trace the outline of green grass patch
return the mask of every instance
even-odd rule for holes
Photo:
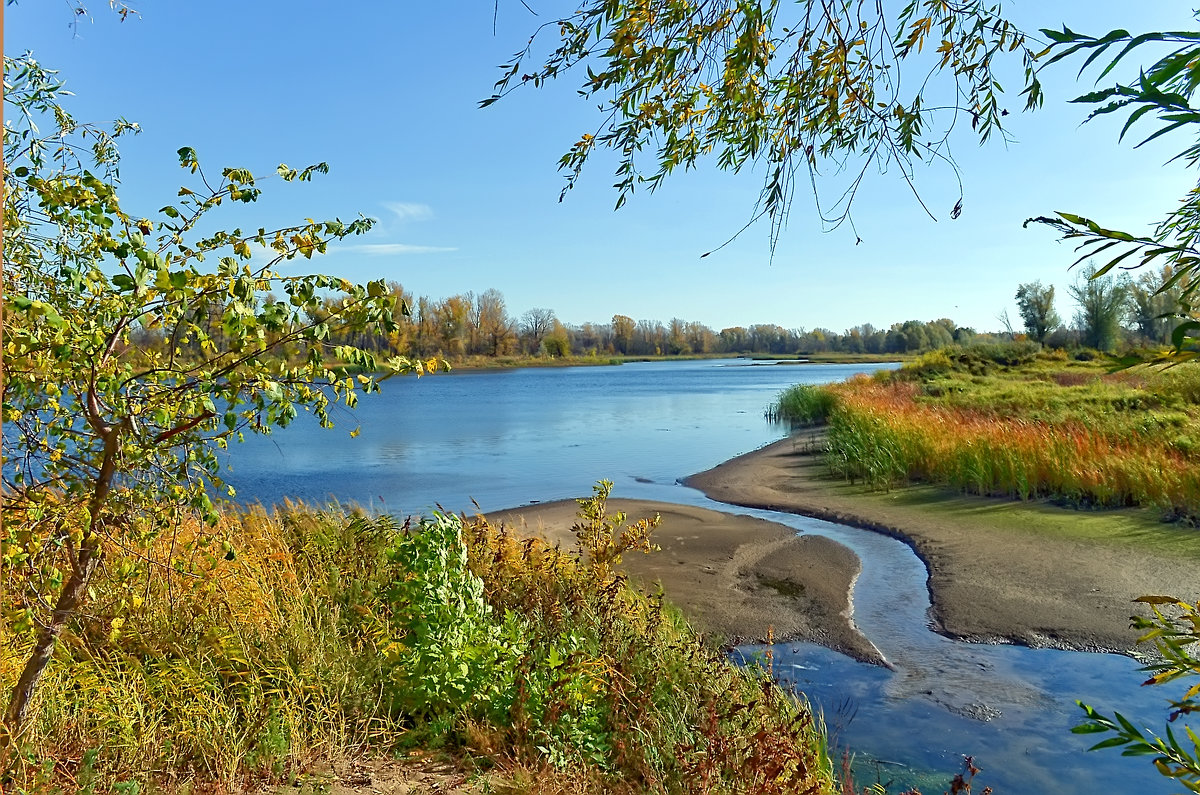
[[[943,487],[928,485],[910,485],[885,493],[846,489],[856,492],[856,498],[895,508],[911,509],[915,516],[941,516],[961,523],[964,527],[987,526],[1015,534],[1068,539],[1179,559],[1193,560],[1200,566],[1200,530],[1176,523],[1163,521],[1159,513],[1152,509],[1129,508],[1094,510],[1075,510],[1051,503],[988,499],[957,494]]]

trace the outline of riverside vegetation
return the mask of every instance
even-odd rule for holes
[[[6,58],[6,102],[17,125],[5,127],[5,313],[5,420],[23,425],[5,446],[6,479],[3,578],[6,610],[4,676],[17,684],[6,717],[6,772],[10,781],[75,789],[137,789],[137,781],[179,773],[227,783],[241,776],[289,776],[293,761],[394,734],[485,745],[492,736],[552,767],[569,758],[598,760],[599,774],[636,788],[828,788],[831,781],[811,719],[762,680],[746,682],[699,652],[672,663],[669,614],[625,600],[619,579],[593,557],[572,566],[546,551],[499,539],[476,561],[456,519],[435,516],[405,530],[384,519],[314,515],[290,508],[273,517],[220,513],[211,504],[208,487],[220,485],[211,451],[246,430],[265,432],[307,409],[328,422],[327,407],[375,389],[374,353],[361,336],[397,334],[407,305],[381,280],[361,286],[323,276],[280,277],[274,267],[371,228],[369,218],[211,233],[201,217],[222,203],[254,203],[260,179],[238,167],[181,193],[152,220],[127,214],[117,201],[115,136],[137,128],[120,120],[110,133],[75,123],[57,102],[63,86],[31,60]],[[737,169],[774,139],[763,197],[773,232],[783,226],[793,165],[859,149],[912,162],[925,116],[920,94],[880,115],[868,86],[937,31],[950,30],[945,66],[970,85],[968,114],[986,139],[1003,117],[990,58],[1010,45],[1024,61],[1029,108],[1041,102],[1032,52],[1015,29],[992,11],[907,5],[894,40],[880,18],[860,59],[794,58],[801,68],[760,91],[771,58],[774,12],[752,2],[685,28],[686,34],[645,58],[639,47],[619,46],[609,77],[588,81],[599,91],[611,80],[652,96],[659,79],[721,109],[711,116],[722,166]],[[1193,272],[1197,203],[1194,195],[1149,239],[1114,233],[1073,214],[1039,220],[1102,250],[1123,241],[1145,262],[1161,255]],[[1191,54],[1183,51],[1143,71],[1140,89],[1119,86],[1092,96],[1105,112],[1139,102],[1130,124],[1151,109],[1178,128],[1178,97],[1195,91]],[[653,712],[659,693],[636,666],[646,632],[656,682],[673,681],[664,671],[691,670],[703,697],[687,708],[698,723]],[[641,113],[645,103],[620,101],[640,118],[618,120],[597,141],[637,152],[659,129],[672,134],[678,113]],[[559,27],[566,42],[530,80],[539,85],[591,51],[591,24]],[[585,15],[614,21],[595,38],[630,42],[656,11],[610,12],[606,4],[586,4]],[[801,134],[763,135],[776,112],[791,125],[793,97],[830,96],[827,110],[807,117]],[[673,133],[651,185],[713,147]],[[700,67],[681,83],[672,75],[692,70],[679,47],[729,73],[732,87],[716,97]],[[1044,30],[1064,55],[1130,39],[1123,31],[1092,39]],[[1136,730],[1096,714],[1088,725],[1137,751]],[[589,134],[563,162],[572,181],[596,141]],[[1191,518],[1185,489],[1150,496]],[[703,45],[744,26],[727,58]],[[278,168],[281,180],[303,182],[326,169],[319,164],[306,169]],[[127,353],[142,336],[154,365],[142,370]],[[360,379],[324,368],[331,355],[359,368]],[[588,651],[606,634],[618,638],[611,659]],[[195,151],[184,146],[179,162],[194,175],[201,170]],[[629,159],[621,199],[642,180]],[[1196,636],[1168,632],[1163,618],[1161,640],[1183,646]],[[393,358],[394,371],[420,371],[418,360]],[[1178,33],[1130,41],[1122,54],[1147,41],[1178,41]],[[843,54],[842,15],[827,20]],[[608,620],[626,612],[631,629],[615,631]],[[853,85],[848,125],[838,100]],[[30,658],[23,674],[9,667],[20,653]],[[800,39],[826,53],[825,35]],[[489,581],[487,553],[499,571],[514,570]],[[523,571],[537,572],[528,591],[519,588]],[[666,12],[702,13],[672,0]],[[521,73],[519,56],[498,91]],[[602,695],[628,684],[625,701]],[[595,625],[566,622],[576,611]],[[1098,503],[1141,498],[1099,495]],[[432,641],[464,653],[444,656]],[[542,652],[544,665],[521,667]],[[611,685],[598,672],[620,673]]]
[[[23,736],[5,738],[1,779],[5,790],[83,792],[194,791],[275,782],[305,783],[314,764],[348,756],[385,755],[418,747],[451,749],[485,781],[524,781],[520,792],[834,792],[834,779],[820,723],[802,702],[776,685],[762,667],[735,668],[657,596],[641,594],[613,568],[624,552],[647,551],[655,519],[632,522],[606,513],[607,482],[581,504],[576,548],[569,552],[515,536],[484,519],[437,515],[401,525],[394,519],[287,505],[269,515],[260,510],[225,511],[212,529],[192,519],[145,553],[164,564],[141,568],[125,562],[104,568],[93,578],[90,608],[72,623],[39,690],[37,713]],[[31,638],[7,626],[1,635],[0,682],[11,688]],[[18,570],[8,568],[6,588],[20,588]]]
[[[1200,474],[1194,466],[1200,443],[1200,366],[1190,362],[1173,366],[1134,365],[1082,350],[1072,359],[1064,351],[1042,352],[1036,342],[939,350],[922,356],[898,369],[827,386],[797,386],[783,392],[767,414],[800,425],[823,423],[826,427],[826,459],[832,475],[884,491],[920,481],[986,497],[1050,501],[1069,509],[1133,508],[1154,511],[1185,533],[1194,533],[1200,518]],[[1127,754],[1151,756],[1159,771],[1193,791],[1200,791],[1200,737],[1189,727],[1167,727],[1162,736],[1142,731],[1117,713],[1110,717],[1082,703],[1085,719],[1074,732],[1107,735],[1093,749],[1120,747]],[[1134,618],[1134,626],[1143,631],[1139,642],[1155,641],[1160,658],[1147,666],[1149,686],[1200,676],[1195,644],[1200,643],[1200,607],[1171,596],[1151,594],[1138,599],[1151,607],[1153,616]],[[1171,704],[1169,724],[1200,709],[1198,683]]]
[[[1161,509],[1168,517],[1194,523],[1200,516],[1200,475],[1189,461],[1200,449],[1200,370],[1192,366],[1115,368],[1111,359],[1073,360],[1065,352],[1039,353],[1035,344],[947,349],[925,354],[896,371],[885,371],[827,387],[796,387],[782,395],[773,412],[782,419],[828,422],[828,461],[833,474],[883,490],[914,480],[942,484],[973,494],[1023,499],[1046,498],[1077,507],[1143,506]]]
[[[390,518],[283,507],[273,514],[222,508],[212,499],[225,488],[216,451],[250,433],[268,433],[308,411],[328,428],[335,405],[352,406],[390,372],[424,374],[441,362],[389,357],[353,343],[362,336],[394,334],[405,310],[384,284],[279,272],[283,263],[309,259],[337,241],[369,230],[370,219],[314,221],[274,228],[212,230],[209,214],[221,205],[256,203],[264,180],[242,168],[206,172],[190,146],[179,149],[179,163],[195,180],[152,220],[128,213],[117,197],[117,137],[137,130],[122,119],[108,129],[77,123],[59,103],[64,83],[29,56],[5,59],[5,103],[16,122],[5,127],[3,531],[0,535],[0,681],[10,695],[0,734],[0,790],[21,792],[118,792],[227,789],[294,780],[318,760],[441,745],[535,776],[526,791],[832,792],[834,778],[819,720],[761,670],[736,668],[660,600],[639,594],[613,568],[624,551],[648,548],[653,521],[605,515],[609,483],[582,504],[575,555],[516,539],[483,520],[436,515],[403,525]],[[319,164],[300,170],[281,165],[274,176],[298,185],[327,170]],[[147,333],[160,344],[138,348]]]

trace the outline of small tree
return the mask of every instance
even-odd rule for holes
[[[1128,311],[1129,287],[1127,278],[1118,279],[1106,273],[1101,272],[1093,265],[1088,265],[1080,274],[1077,280],[1067,288],[1078,305],[1075,322],[1080,334],[1082,344],[1103,351],[1114,351],[1121,339],[1121,323]]]
[[[400,358],[378,363],[368,352],[326,342],[341,330],[393,328],[394,295],[382,281],[360,286],[329,276],[283,276],[275,269],[285,262],[325,252],[329,242],[366,232],[372,220],[307,222],[284,227],[212,231],[211,212],[224,204],[255,202],[261,193],[260,180],[244,169],[228,168],[217,178],[205,172],[192,148],[179,149],[179,164],[197,180],[153,220],[126,212],[117,197],[115,136],[137,128],[121,120],[109,131],[75,122],[59,103],[63,90],[55,75],[28,57],[5,59],[4,337],[3,527],[0,560],[9,626],[31,643],[29,657],[6,709],[5,722],[14,735],[22,730],[32,695],[61,635],[86,598],[90,579],[104,555],[120,556],[120,566],[136,572],[154,564],[142,554],[154,537],[170,530],[184,513],[195,512],[215,523],[214,490],[223,486],[216,452],[248,431],[265,434],[308,411],[328,428],[332,404],[354,405],[359,394],[377,390],[381,364],[394,372],[423,371],[423,364]],[[328,169],[322,163],[299,171],[280,165],[276,174],[283,182],[304,182]],[[355,367],[357,376],[325,364],[330,358]]]
[[[1047,336],[1062,322],[1054,308],[1054,295],[1055,289],[1053,285],[1043,286],[1039,280],[1019,285],[1015,297],[1027,334],[1030,338],[1040,343],[1044,343]]]
[[[543,338],[540,349],[553,358],[561,358],[571,355],[571,344],[569,331],[560,321],[554,319],[550,330]]]
[[[1170,342],[1174,329],[1182,322],[1178,315],[1180,302],[1190,286],[1191,279],[1174,280],[1174,268],[1166,264],[1161,270],[1144,272],[1137,280],[1130,283],[1130,321],[1145,341],[1156,343]]]

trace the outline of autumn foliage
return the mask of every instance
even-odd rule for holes
[[[833,474],[885,490],[911,482],[943,484],[970,494],[1027,499],[1049,498],[1079,507],[1145,506],[1159,508],[1173,518],[1200,516],[1200,474],[1192,460],[1200,414],[1195,370],[1188,364],[1169,371],[1152,368],[1108,372],[1104,366],[1044,358],[1015,366],[979,365],[972,372],[970,355],[927,354],[897,373],[873,378],[859,376],[845,383],[816,389],[823,399],[820,415],[828,421],[828,463]],[[801,394],[781,396],[780,406],[808,407],[818,404],[809,386]]]
[[[581,522],[598,530],[571,552],[518,536],[486,519],[439,515],[404,523],[391,517],[283,506],[270,515],[260,510],[222,513],[215,528],[193,518],[158,536],[144,551],[148,564],[136,571],[104,566],[93,581],[94,597],[66,630],[33,707],[27,736],[0,742],[0,781],[5,790],[110,792],[136,785],[165,790],[315,781],[313,771],[341,758],[443,747],[483,775],[529,775],[549,792],[833,792],[833,778],[820,724],[804,704],[757,669],[739,669],[697,636],[659,596],[642,594],[610,566],[612,555],[647,547],[653,520],[613,524],[598,496],[581,501]],[[0,686],[13,682],[33,635],[11,630],[0,635]],[[19,591],[28,568],[5,570],[7,592]]]

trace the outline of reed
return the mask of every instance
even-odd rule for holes
[[[993,389],[990,404],[983,399],[985,391],[935,389],[931,399],[929,383],[897,379],[885,384],[875,379],[857,378],[829,389],[838,407],[830,416],[829,459],[832,472],[883,490],[914,480],[950,485],[972,494],[1023,499],[1056,498],[1081,506],[1154,506],[1178,517],[1200,517],[1200,472],[1179,447],[1182,434],[1170,434],[1191,420],[1186,414],[1180,423],[1165,423],[1147,407],[1160,405],[1135,393],[1145,387],[1112,387],[1101,380],[1092,393],[1116,390],[1103,398],[1106,406],[1121,405],[1125,422],[1076,419],[1086,402],[1073,397],[1074,405],[1046,400],[1043,388],[1020,385],[1014,390]],[[1171,384],[1171,389],[1189,388],[1193,375],[1187,374]],[[1052,389],[1079,389],[1049,381]]]
[[[796,385],[780,393],[775,402],[768,407],[765,413],[768,419],[773,422],[785,422],[795,426],[803,426],[824,422],[835,408],[836,400],[834,393],[821,387],[812,385]]]

